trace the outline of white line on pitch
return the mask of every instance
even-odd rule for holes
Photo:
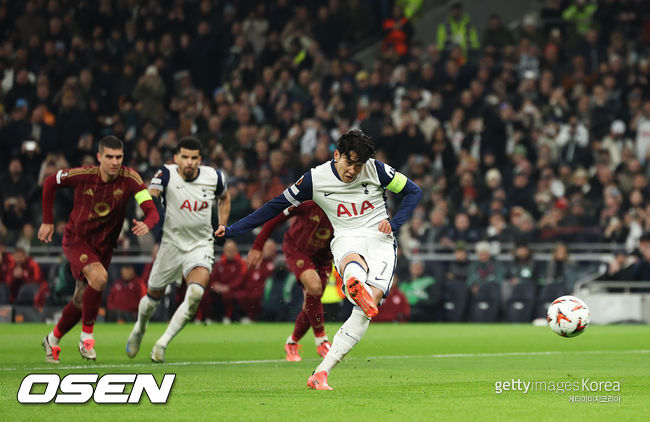
[[[445,354],[417,355],[389,356],[348,357],[345,361],[354,360],[370,360],[401,359],[425,359],[495,357],[539,356],[569,354],[645,354],[650,353],[649,349],[643,350],[616,350],[572,351],[565,352],[559,351],[523,352],[483,353],[467,353]],[[145,363],[117,364],[94,364],[90,363],[86,365],[52,365],[44,367],[30,367],[26,366],[22,368],[10,367],[0,368],[0,371],[12,371],[23,370],[28,371],[53,370],[83,369],[96,368],[100,369],[105,368],[162,367],[205,365],[203,366],[226,365],[280,363],[287,362],[283,359],[271,359],[267,360],[247,360],[225,361],[198,361],[172,362],[161,364],[155,364],[151,362]],[[303,361],[318,361],[321,359],[303,359]]]

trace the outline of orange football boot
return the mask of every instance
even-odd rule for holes
[[[307,387],[311,389],[322,390],[333,390],[333,388],[328,385],[327,379],[328,375],[326,371],[320,371],[320,372],[312,374],[309,378],[307,382]]]
[[[359,280],[355,277],[350,277],[346,282],[346,288],[350,297],[363,311],[367,317],[372,318],[378,314],[378,309],[371,296]]]
[[[286,359],[288,361],[301,361],[301,357],[299,353],[299,349],[303,346],[295,343],[286,343],[285,345]]]

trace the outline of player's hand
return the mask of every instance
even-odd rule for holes
[[[378,230],[383,233],[388,234],[392,233],[392,229],[388,220],[383,220],[379,223],[378,228]]]
[[[249,268],[256,267],[258,266],[262,259],[262,251],[251,249],[248,254],[247,259],[247,264]]]
[[[133,219],[132,221],[134,225],[132,228],[132,232],[137,236],[141,236],[145,235],[149,233],[149,229],[147,225],[144,222]]]
[[[219,225],[218,229],[215,231],[214,236],[218,238],[225,237],[226,230],[225,226],[221,225]]]
[[[52,240],[52,236],[54,232],[54,225],[52,224],[42,224],[39,230],[38,235],[38,239],[43,242],[46,243],[50,243]]]

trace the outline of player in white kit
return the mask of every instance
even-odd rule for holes
[[[337,269],[343,276],[346,295],[356,305],[348,319],[335,335],[329,352],[308,381],[307,386],[314,389],[331,389],[327,381],[328,374],[339,361],[354,347],[365,333],[371,318],[378,314],[377,307],[390,290],[396,263],[396,243],[394,233],[410,217],[422,194],[422,190],[405,176],[383,163],[373,159],[374,147],[372,140],[360,130],[353,130],[341,136],[338,141],[333,160],[313,168],[281,194],[250,215],[228,227],[221,225],[215,233],[217,237],[235,237],[246,233],[270,219],[289,206],[311,199],[321,207],[328,217],[334,229],[334,237],[330,246]],[[386,189],[404,196],[399,210],[392,219],[388,217],[385,193]]]
[[[162,196],[165,207],[162,241],[149,278],[147,294],[141,299],[139,306],[138,319],[127,341],[126,352],[129,357],[136,357],[148,322],[164,294],[166,287],[173,283],[180,283],[183,276],[187,281],[187,289],[184,299],[173,315],[165,332],[155,344],[151,353],[151,359],[156,362],[164,362],[165,350],[172,339],[195,314],[209,281],[214,261],[214,245],[212,233],[213,205],[218,200],[218,217],[220,223],[227,223],[230,211],[230,199],[223,174],[212,167],[201,165],[201,143],[196,137],[185,137],[179,141],[174,159],[175,164],[165,164],[153,177],[148,191],[155,198]]]

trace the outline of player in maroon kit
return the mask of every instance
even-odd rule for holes
[[[333,235],[333,229],[327,217],[320,207],[314,201],[307,201],[297,206],[288,208],[265,224],[256,239],[248,257],[249,267],[256,265],[261,261],[263,245],[276,226],[292,217],[296,217],[284,237],[283,246],[286,262],[288,267],[302,284],[304,296],[303,308],[297,317],[293,333],[288,338],[285,345],[286,359],[290,361],[301,361],[298,349],[298,343],[311,326],[313,330],[318,354],[324,358],[330,347],[330,343],[324,329],[324,314],[321,298],[332,269],[332,256],[329,245]]]
[[[43,187],[43,221],[37,237],[45,243],[51,242],[54,229],[53,206],[56,189],[63,187],[74,187],[74,206],[65,229],[62,246],[65,255],[70,263],[73,276],[77,281],[72,301],[66,306],[57,324],[43,341],[47,362],[58,363],[60,351],[59,340],[81,319],[83,324],[79,348],[82,358],[95,360],[93,329],[101,302],[102,294],[108,280],[107,270],[124,221],[127,204],[134,196],[145,214],[144,222],[133,220],[132,232],[138,236],[146,235],[159,219],[156,207],[141,178],[136,171],[122,166],[124,145],[116,136],[107,136],[100,141],[97,157],[99,166],[61,170],[45,179]]]

